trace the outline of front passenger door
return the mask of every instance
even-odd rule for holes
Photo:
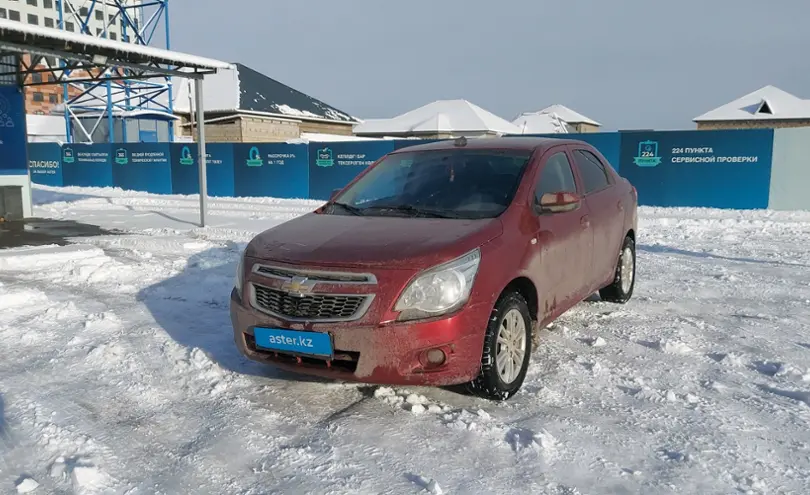
[[[569,158],[564,148],[548,151],[550,155],[540,166],[535,185],[533,199],[535,206],[533,210],[536,222],[536,237],[539,254],[532,269],[540,295],[540,312],[542,316],[554,312],[559,306],[570,307],[585,297],[590,280],[590,271],[593,241],[593,236],[589,222],[587,205],[583,202],[573,210],[556,212],[540,212],[536,206],[543,194],[566,192],[580,194]]]

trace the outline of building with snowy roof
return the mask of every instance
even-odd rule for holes
[[[577,132],[572,124],[567,123],[557,114],[553,112],[551,113],[524,112],[511,122],[520,128],[522,134],[544,134]]]
[[[499,135],[520,133],[520,129],[506,120],[466,100],[457,99],[453,100],[441,100],[433,102],[389,119],[369,119],[354,127],[355,136],[376,137],[423,138],[428,139],[439,138],[500,136]]]
[[[557,124],[560,120],[565,123],[567,132],[581,133],[588,132],[598,132],[601,126],[600,123],[561,104],[555,104],[538,111],[522,113],[513,123],[528,130],[523,133],[532,134],[560,132],[561,127]]]
[[[352,127],[361,121],[351,115],[282,83],[240,63],[236,63],[234,70],[224,70],[212,75],[205,75],[205,86],[210,89],[206,93],[204,102],[207,140],[213,142],[282,142],[299,138],[307,134],[352,136]],[[182,137],[192,137],[194,124],[191,120],[189,109],[193,109],[193,93],[189,84],[183,82],[175,86],[173,109],[180,118],[176,135]]]
[[[694,118],[698,129],[733,129],[801,127],[810,126],[810,100],[800,98],[771,85],[768,85]]]

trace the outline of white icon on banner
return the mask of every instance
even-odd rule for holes
[[[4,96],[0,95],[0,127],[9,128],[14,128],[15,126],[14,122],[10,115],[8,115],[8,111],[10,106],[8,100]]]

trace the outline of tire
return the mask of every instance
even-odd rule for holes
[[[467,390],[474,395],[490,400],[507,401],[521,388],[529,366],[532,347],[532,319],[525,299],[515,290],[503,294],[496,304],[490,317],[485,336],[481,362],[481,369],[478,377],[467,385]],[[498,351],[503,347],[497,342],[502,333],[508,338],[511,331],[517,337],[510,339],[517,349],[523,348],[522,360],[516,356],[520,368],[515,369],[513,360],[511,366],[498,362]],[[499,364],[504,364],[505,373],[499,372]]]
[[[608,302],[623,304],[629,301],[633,293],[636,275],[636,254],[635,243],[630,236],[626,236],[623,243],[618,259],[613,282],[599,291],[601,299]],[[626,260],[629,264],[625,267]]]

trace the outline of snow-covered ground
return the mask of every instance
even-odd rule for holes
[[[33,493],[224,494],[309,493],[617,494],[810,493],[810,213],[752,212],[643,208],[640,221],[638,279],[634,300],[623,306],[584,301],[544,332],[523,391],[506,404],[489,403],[440,389],[369,387],[307,379],[244,361],[233,347],[227,305],[238,250],[258,231],[313,209],[318,202],[263,199],[211,199],[211,227],[196,228],[198,198],[124,193],[112,189],[36,188],[35,211],[38,216],[80,220],[128,233],[80,239],[72,246],[0,250],[0,493]]]

